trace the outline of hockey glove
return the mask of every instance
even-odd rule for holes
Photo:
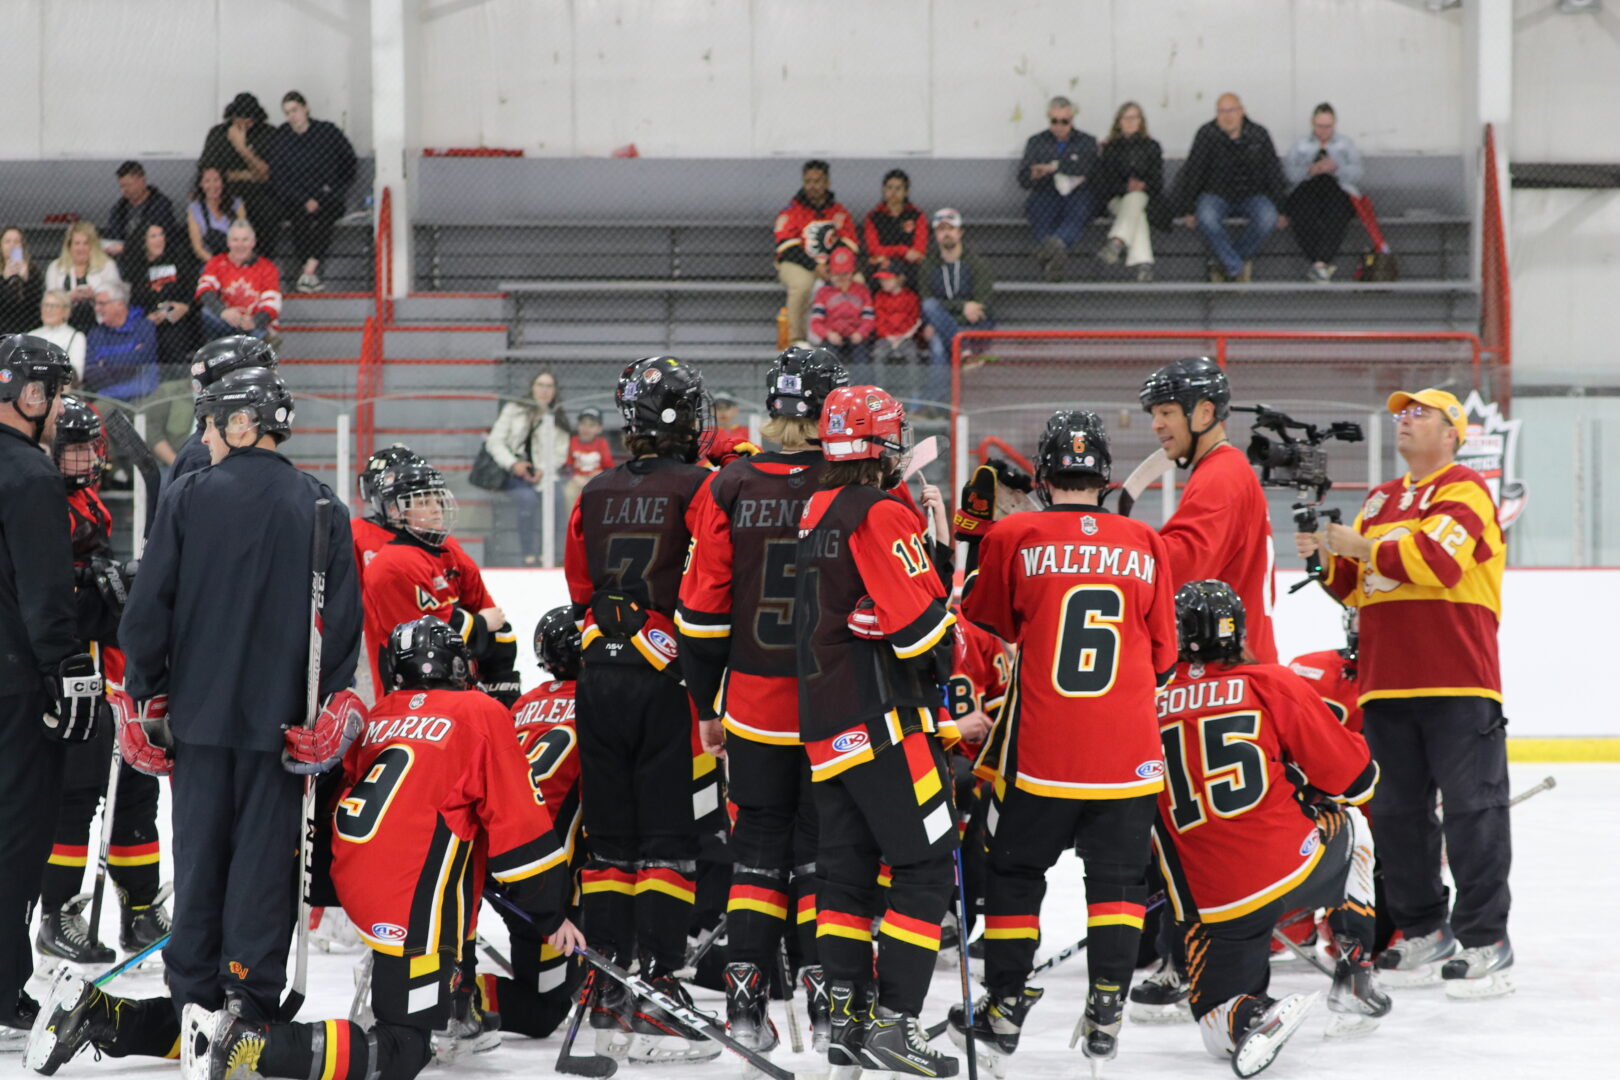
[[[953,516],[953,527],[956,538],[960,540],[975,540],[982,537],[994,519],[997,478],[996,470],[990,464],[980,464],[962,489],[959,505]]]
[[[330,696],[311,727],[298,726],[285,729],[282,761],[285,771],[299,775],[310,775],[325,772],[340,761],[350,746],[363,730],[368,714],[363,701],[351,690],[342,690]]]
[[[630,638],[640,631],[647,621],[648,616],[636,600],[626,594],[607,591],[600,591],[593,596],[591,607],[596,626],[608,637],[621,638]]]
[[[858,637],[869,640],[880,641],[886,638],[879,626],[874,601],[870,596],[863,596],[847,619],[848,628]]]
[[[86,652],[65,658],[59,665],[57,675],[46,679],[48,702],[43,721],[48,731],[63,742],[84,742],[93,737],[98,719],[106,708],[104,693],[105,683],[97,668],[93,657]]]
[[[101,556],[92,556],[89,567],[95,586],[110,610],[116,614],[121,614],[125,607],[138,565],[138,560],[122,564]]]
[[[109,696],[117,722],[117,739],[121,755],[131,767],[144,774],[159,777],[169,775],[173,770],[172,741],[167,722],[168,699],[166,695],[160,695],[146,702],[138,710],[126,692],[119,690]]]

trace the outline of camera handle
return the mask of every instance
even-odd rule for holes
[[[1315,533],[1319,526],[1319,518],[1324,518],[1336,524],[1341,523],[1341,511],[1337,508],[1318,509],[1319,503],[1301,501],[1293,504],[1292,514],[1299,532]],[[1323,581],[1323,570],[1320,552],[1316,551],[1306,558],[1307,577],[1288,589],[1290,595],[1304,588],[1313,581],[1318,582]]]

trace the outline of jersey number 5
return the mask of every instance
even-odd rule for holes
[[[1120,637],[1117,626],[1124,618],[1124,598],[1120,590],[1114,586],[1085,585],[1073,588],[1065,595],[1053,663],[1053,683],[1060,693],[1069,697],[1101,696],[1112,689],[1117,673]]]
[[[1256,711],[1203,717],[1199,722],[1199,744],[1192,752],[1202,752],[1202,794],[1193,790],[1188,767],[1188,751],[1184,744],[1183,725],[1179,720],[1161,728],[1161,739],[1165,755],[1167,779],[1172,807],[1171,817],[1177,832],[1184,832],[1206,821],[1205,804],[1219,817],[1232,819],[1260,803],[1269,788],[1265,753],[1257,744],[1262,717]]]
[[[413,763],[414,755],[410,747],[395,745],[386,748],[374,759],[365,777],[356,782],[339,804],[333,821],[336,832],[346,840],[356,843],[366,843],[374,837],[381,821]]]

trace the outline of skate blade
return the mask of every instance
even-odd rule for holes
[[[1377,971],[1379,985],[1386,989],[1411,989],[1438,985],[1440,981],[1440,963],[1431,963],[1410,969],[1381,969]]]
[[[678,1035],[655,1035],[638,1033],[633,1036],[625,1058],[629,1061],[639,1063],[678,1063],[711,1061],[725,1051],[719,1043],[710,1040],[695,1041]]]
[[[1146,1025],[1169,1025],[1193,1022],[1190,1007],[1184,1000],[1168,1005],[1163,1005],[1144,1003],[1131,1003],[1127,1010],[1127,1016],[1131,1022]]]
[[[988,1065],[998,1080],[1003,1080],[1008,1071],[1012,1055],[1006,1054],[993,1044],[976,1037],[974,1045],[974,1054],[981,1067]],[[965,1054],[968,1050],[966,1035],[952,1025],[947,1025],[947,1034],[952,1044]]]
[[[1246,1078],[1257,1075],[1272,1063],[1315,1006],[1320,997],[1320,991],[1285,999],[1269,1020],[1247,1035],[1235,1050],[1232,1060],[1232,1069],[1237,1076]]]
[[[1359,1037],[1375,1031],[1380,1026],[1381,1018],[1358,1013],[1339,1013],[1335,1012],[1331,1016],[1323,1037],[1330,1039],[1342,1039]]]
[[[25,1068],[38,1072],[45,1070],[57,1044],[57,1036],[51,1020],[56,1011],[69,1001],[76,1001],[83,993],[88,981],[64,967],[55,972],[49,991],[41,1005],[31,1029],[26,1035],[26,1045],[16,1047],[23,1051]]]
[[[605,1056],[618,1061],[626,1058],[632,1042],[632,1036],[627,1032],[617,1028],[595,1030],[595,1053],[600,1056]]]
[[[1454,1000],[1483,1000],[1510,995],[1516,990],[1511,973],[1504,971],[1497,971],[1480,978],[1445,980],[1445,993],[1448,998]]]

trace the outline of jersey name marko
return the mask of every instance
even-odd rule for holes
[[[670,498],[666,496],[610,496],[603,498],[599,523],[606,525],[622,524],[641,525],[664,525],[668,519]]]
[[[1019,553],[1025,578],[1052,574],[1105,574],[1122,577],[1135,577],[1149,584],[1155,581],[1156,561],[1152,555],[1135,549],[1108,545],[1061,543],[1048,543],[1021,548]]]
[[[412,715],[374,721],[367,725],[362,745],[376,745],[400,739],[408,739],[439,743],[449,736],[455,726],[448,717],[428,715]]]

